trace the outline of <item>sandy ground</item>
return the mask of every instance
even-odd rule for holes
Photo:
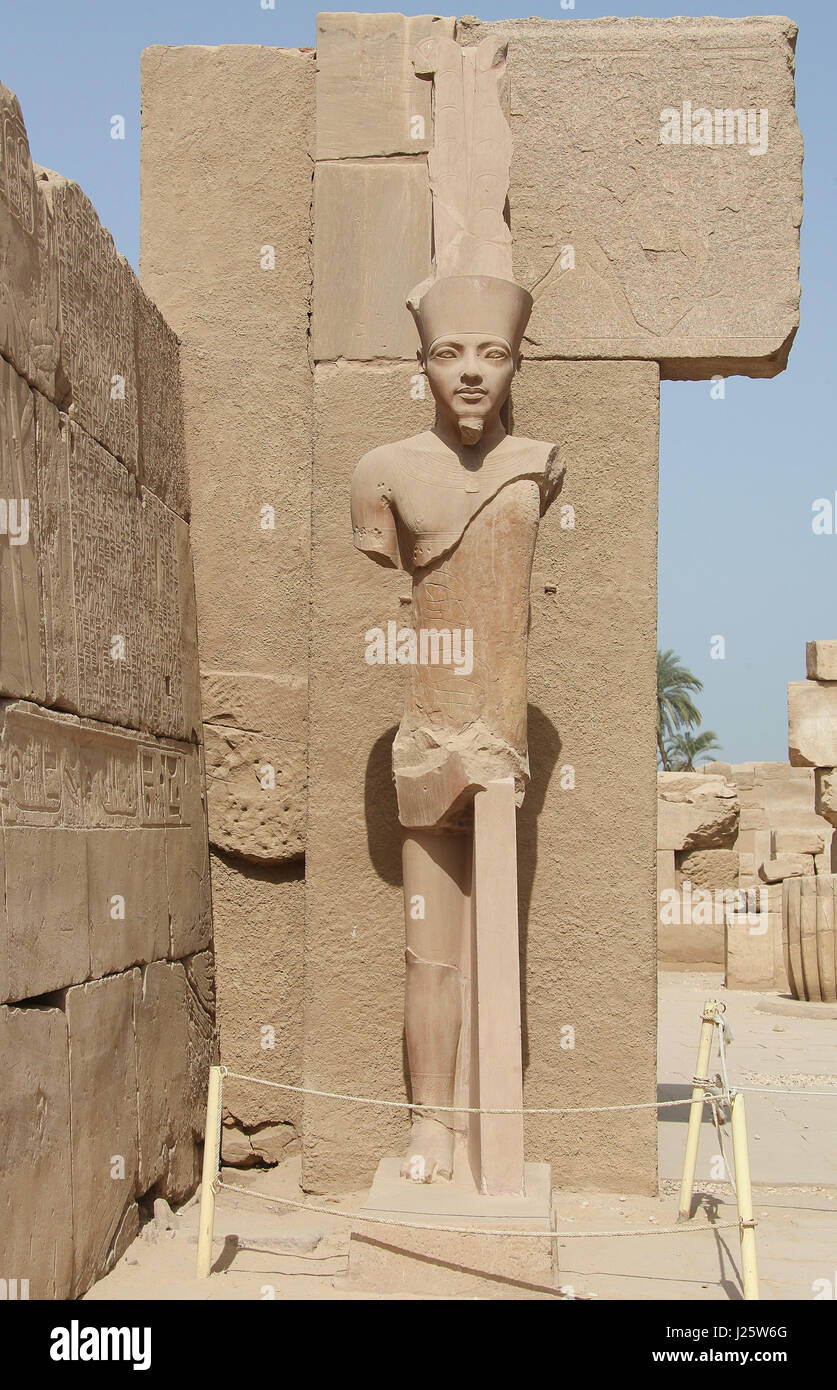
[[[735,1037],[729,1050],[730,1081],[741,1086],[793,1087],[795,1095],[749,1094],[747,1100],[762,1299],[808,1300],[837,1292],[837,1018],[837,1010],[825,1010],[812,1017],[772,1011],[784,1007],[778,997],[724,990],[719,976],[664,972],[660,978],[659,1100],[689,1096],[704,998],[723,998]],[[361,1206],[366,1191],[345,1194],[338,1199],[312,1198],[327,1214],[284,1207],[258,1198],[279,1197],[307,1201],[299,1186],[299,1158],[271,1170],[223,1171],[222,1178],[247,1192],[221,1191],[217,1201],[213,1273],[207,1281],[195,1280],[198,1209],[195,1199],[171,1217],[161,1207],[108,1276],[87,1293],[87,1299],[331,1299],[392,1297],[385,1289],[371,1295],[352,1288],[348,1273],[350,1214]],[[702,1127],[696,1186],[697,1210],[689,1226],[670,1234],[661,1233],[676,1223],[677,1191],[685,1139],[687,1107],[660,1110],[660,1194],[656,1196],[554,1192],[558,1248],[560,1296],[620,1299],[737,1300],[742,1297],[738,1232],[724,1225],[737,1220],[736,1203],[719,1161],[717,1135],[708,1118]],[[834,1089],[834,1098],[805,1093]],[[725,1150],[731,1164],[731,1142],[725,1133]],[[597,1230],[625,1234],[596,1237]]]

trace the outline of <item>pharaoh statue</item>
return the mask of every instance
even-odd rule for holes
[[[425,432],[375,448],[357,464],[350,494],[355,545],[380,565],[402,568],[412,576],[412,630],[404,714],[393,746],[393,767],[401,826],[406,935],[405,1028],[414,1118],[401,1176],[424,1183],[452,1179],[458,1116],[453,1107],[475,1093],[461,1087],[472,1046],[468,989],[476,795],[496,783],[507,787],[511,808],[511,842],[495,858],[494,872],[515,874],[514,805],[521,805],[528,779],[526,671],[530,576],[540,518],[560,490],[563,471],[553,444],[509,434],[503,419],[533,298],[511,278],[511,234],[504,217],[512,139],[500,100],[506,48],[493,39],[467,50],[450,40],[433,38],[418,47],[416,71],[434,77],[434,147],[428,161],[433,198],[435,259],[433,273],[407,299],[420,339],[419,359],[435,400],[435,423]],[[453,664],[449,654],[454,637],[473,657]]]

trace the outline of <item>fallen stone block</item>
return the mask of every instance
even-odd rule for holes
[[[795,853],[786,853],[767,860],[760,865],[759,872],[760,877],[767,883],[776,883],[788,878],[815,874],[813,854]]]

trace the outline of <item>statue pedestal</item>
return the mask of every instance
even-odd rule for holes
[[[525,1197],[483,1196],[468,1180],[424,1185],[401,1178],[399,1158],[386,1158],[379,1164],[373,1186],[352,1230],[349,1265],[350,1279],[358,1288],[400,1294],[435,1295],[445,1297],[535,1297],[557,1293],[557,1246],[549,1233],[554,1227],[551,1198],[551,1169],[547,1163],[525,1163]],[[418,1223],[420,1229],[363,1222],[363,1215]],[[521,1236],[488,1234],[503,1229],[534,1233]],[[464,1233],[439,1230],[444,1226],[469,1228]]]

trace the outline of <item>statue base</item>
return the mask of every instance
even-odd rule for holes
[[[549,1234],[553,1229],[550,1164],[525,1163],[525,1197],[483,1197],[472,1182],[421,1184],[402,1179],[398,1157],[381,1160],[370,1192],[350,1236],[349,1277],[355,1288],[425,1296],[503,1298],[557,1295],[557,1243]],[[410,1221],[417,1226],[388,1226],[362,1221],[364,1216]],[[448,1226],[467,1228],[464,1232],[450,1232],[438,1228]],[[492,1234],[505,1228],[525,1235]]]

